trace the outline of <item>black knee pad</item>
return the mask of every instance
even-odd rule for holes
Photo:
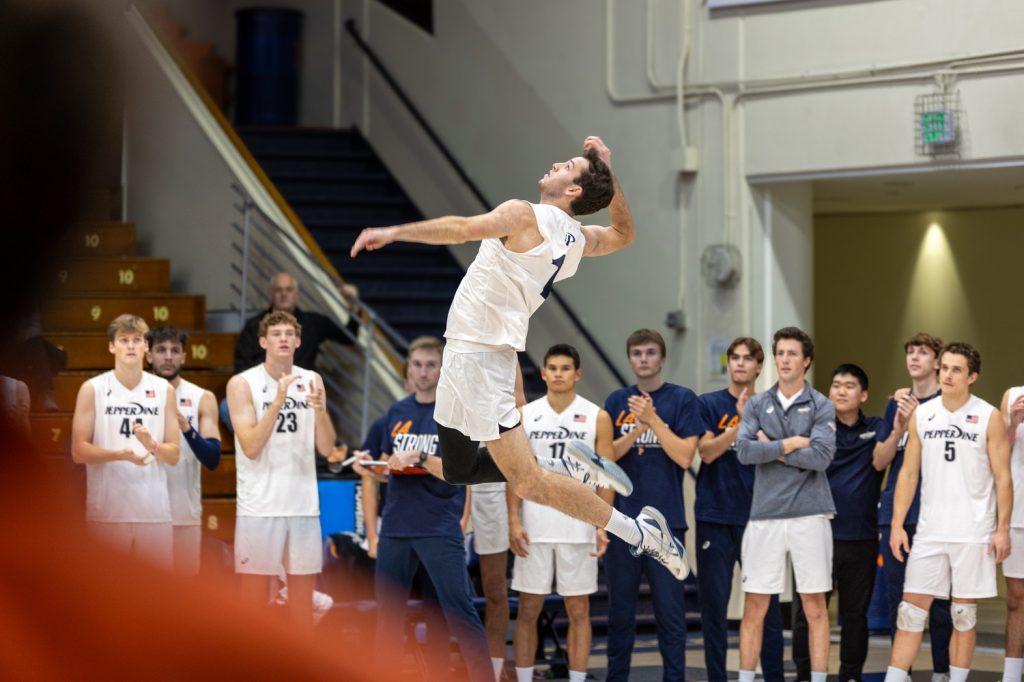
[[[439,440],[439,447],[442,457],[443,474],[446,482],[457,485],[466,485],[477,482],[474,477],[478,464],[480,444],[458,431],[438,424],[437,429]]]

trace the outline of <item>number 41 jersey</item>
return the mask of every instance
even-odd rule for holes
[[[946,542],[987,543],[996,526],[996,500],[994,480],[987,447],[987,429],[995,408],[973,394],[963,406],[954,412],[947,411],[940,397],[917,407],[914,415],[918,436],[921,442],[921,509],[915,541],[923,540]]]
[[[156,461],[141,466],[127,461],[112,461],[86,465],[87,485],[87,519],[94,522],[129,523],[171,523],[171,516],[165,468]],[[133,434],[134,423],[142,423],[157,442],[163,442],[167,398],[171,388],[167,381],[144,371],[141,380],[133,389],[127,389],[111,370],[89,380],[93,388],[95,412],[92,444],[98,447],[113,450],[132,449],[137,455],[146,455],[146,449]]]
[[[254,517],[319,516],[319,507],[315,463],[315,410],[307,402],[311,382],[315,381],[315,372],[294,366],[291,371],[299,377],[289,386],[285,402],[275,421],[270,437],[262,451],[255,459],[250,459],[244,452],[236,435],[237,515]],[[257,421],[265,414],[277,393],[278,381],[270,376],[262,363],[240,374],[250,389]]]

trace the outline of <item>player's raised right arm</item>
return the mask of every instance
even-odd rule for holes
[[[349,254],[354,257],[363,250],[371,251],[379,249],[395,241],[441,245],[458,244],[490,238],[504,238],[535,224],[534,214],[528,203],[518,200],[509,200],[499,205],[490,212],[470,217],[448,216],[396,226],[364,229],[359,235]]]

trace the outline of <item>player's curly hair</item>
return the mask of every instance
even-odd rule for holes
[[[301,325],[294,315],[285,311],[277,310],[264,315],[259,324],[258,333],[258,337],[266,337],[268,331],[271,326],[286,324],[290,324],[295,330],[296,336],[301,336]]]
[[[979,351],[970,344],[965,342],[951,342],[943,348],[939,358],[948,353],[960,355],[967,359],[969,372],[975,374],[979,374],[981,369],[981,357]]]
[[[589,215],[607,207],[610,203],[614,195],[614,183],[610,168],[599,156],[595,149],[591,148],[585,151],[583,156],[589,162],[589,168],[574,179],[574,183],[580,186],[582,190],[581,195],[571,202],[570,207],[574,215]]]

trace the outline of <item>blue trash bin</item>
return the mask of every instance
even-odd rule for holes
[[[294,126],[298,121],[299,79],[303,14],[295,10],[279,8],[251,8],[236,11],[237,44],[236,53],[236,87],[235,120],[237,125],[273,125]]]

